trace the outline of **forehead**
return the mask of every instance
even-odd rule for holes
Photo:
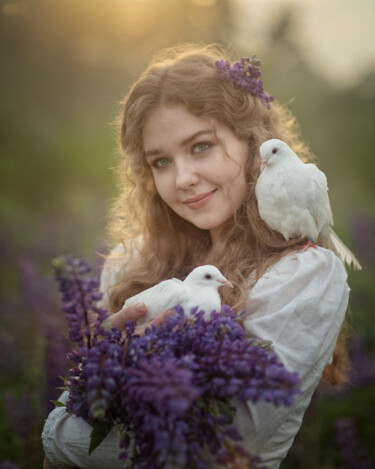
[[[154,146],[158,147],[165,142],[178,144],[188,138],[193,134],[202,130],[209,130],[213,131],[217,124],[214,120],[206,117],[196,116],[189,111],[183,104],[177,104],[173,105],[160,105],[149,112],[145,120],[142,134],[144,151],[151,151]]]

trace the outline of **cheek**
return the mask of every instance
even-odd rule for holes
[[[157,175],[154,178],[155,187],[162,200],[168,204],[168,205],[172,202],[173,196],[173,187],[168,179],[164,177]]]
[[[240,168],[236,163],[235,167],[232,167],[232,171],[231,174],[228,170],[227,179],[226,185],[228,198],[230,198],[235,206],[236,210],[240,206],[246,195],[247,189],[247,185],[245,172],[244,167]],[[231,177],[228,177],[229,173]]]

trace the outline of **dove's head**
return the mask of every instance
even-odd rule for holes
[[[215,266],[209,265],[204,265],[196,268],[188,275],[184,281],[193,284],[197,284],[201,288],[213,288],[217,289],[221,286],[227,286],[233,288],[232,283],[227,280]]]
[[[284,159],[289,157],[294,154],[293,150],[284,142],[278,139],[271,139],[266,141],[260,146],[261,168],[261,173],[267,165],[271,166]]]

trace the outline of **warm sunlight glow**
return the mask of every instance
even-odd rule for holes
[[[24,2],[17,2],[19,3],[12,2],[8,2],[10,3],[5,3],[2,8],[2,12],[6,15],[19,15],[26,14],[28,10],[28,5]]]
[[[124,33],[125,35],[136,36],[141,36],[152,26],[154,19],[154,4],[150,6],[150,2],[125,2],[116,4],[116,15],[114,15],[114,25],[119,33]]]
[[[217,1],[218,0],[192,0],[192,3],[197,6],[204,7],[209,7],[214,5]]]

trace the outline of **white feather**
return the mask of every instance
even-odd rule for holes
[[[146,304],[147,310],[146,316],[137,322],[137,326],[150,321],[163,311],[173,308],[180,304],[184,309],[187,315],[193,308],[197,306],[208,314],[213,310],[220,311],[221,306],[221,302],[218,290],[219,286],[228,286],[232,287],[231,283],[226,279],[216,267],[210,265],[206,265],[195,268],[183,281],[174,278],[163,281],[156,285],[126,300],[124,307],[141,302]]]
[[[332,230],[333,220],[328,194],[328,188],[325,174],[316,167],[315,163],[304,164],[286,143],[277,139],[272,139],[263,143],[260,148],[261,164],[261,171],[255,189],[260,217],[273,229],[281,233],[286,240],[297,237],[306,238],[314,242],[320,237],[329,243],[333,250],[339,255],[341,259],[349,265],[352,263],[357,268],[361,267],[354,255],[342,242]]]

